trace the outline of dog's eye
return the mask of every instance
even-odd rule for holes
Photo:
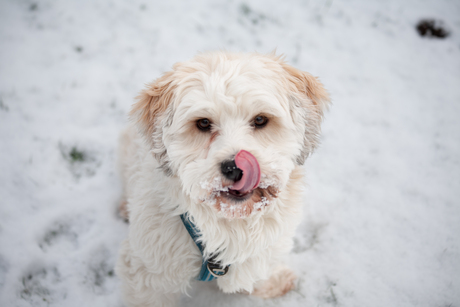
[[[205,118],[203,119],[201,119],[197,120],[196,124],[199,130],[204,131],[209,131],[211,128],[211,121],[209,119]]]
[[[268,118],[264,116],[260,115],[254,118],[253,124],[255,128],[261,128],[265,127],[268,122]]]

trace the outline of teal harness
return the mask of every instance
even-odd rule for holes
[[[202,264],[200,272],[196,279],[202,281],[212,281],[218,277],[223,276],[228,272],[229,265],[222,267],[220,263],[214,261],[217,255],[213,255],[209,258],[202,257]],[[199,231],[197,227],[191,222],[189,218],[185,213],[180,216],[185,227],[194,241],[203,256],[203,252],[204,248],[201,242],[198,240],[200,236],[198,233]]]

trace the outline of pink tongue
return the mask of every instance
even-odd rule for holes
[[[242,179],[238,181],[231,187],[232,190],[236,190],[243,194],[248,192],[256,188],[260,181],[260,168],[257,160],[252,154],[245,150],[241,150],[235,157],[235,163],[237,167],[243,171]]]

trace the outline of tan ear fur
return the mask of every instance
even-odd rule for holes
[[[136,97],[137,101],[134,105],[130,113],[130,118],[136,123],[138,128],[152,148],[152,153],[159,162],[161,167],[166,174],[170,175],[171,171],[169,167],[168,168],[169,160],[167,156],[167,152],[162,139],[163,129],[162,125],[163,117],[168,109],[173,100],[175,85],[173,84],[174,78],[174,72],[168,72],[156,80],[145,89]]]
[[[297,89],[299,93],[306,95],[317,107],[316,111],[318,112],[320,116],[323,116],[324,112],[328,109],[330,102],[329,94],[325,89],[323,85],[319,80],[319,79],[306,72],[301,71],[287,64],[283,64],[283,68],[289,75],[289,81],[293,83]]]
[[[167,109],[172,100],[174,94],[173,77],[174,72],[168,72],[156,80],[151,84],[147,85],[147,88],[145,89],[136,97],[137,103],[134,104],[129,116],[137,122],[138,126],[150,142],[153,141],[152,135],[154,135],[157,124],[157,120]]]
[[[290,84],[291,89],[294,91],[293,96],[296,101],[292,107],[295,108],[302,107],[302,120],[305,130],[304,145],[302,150],[296,161],[298,165],[303,165],[306,159],[314,150],[318,146],[322,120],[324,113],[328,108],[330,104],[330,98],[322,83],[317,78],[306,72],[301,71],[281,61],[282,68],[287,72],[287,79]]]

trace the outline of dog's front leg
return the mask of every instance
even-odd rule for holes
[[[228,293],[244,292],[251,293],[253,292],[255,284],[259,281],[268,279],[270,275],[271,262],[268,251],[265,251],[255,257],[250,257],[241,263],[237,263],[230,265],[228,273],[224,276],[218,278],[217,282],[219,287],[223,292]]]
[[[289,251],[292,246],[292,239],[288,236],[282,236],[271,248],[261,251],[257,256],[251,257],[242,263],[238,263],[231,266],[227,275],[218,279],[218,284],[222,291],[229,293],[240,292],[247,292],[263,298],[271,298],[281,296],[294,289],[297,277],[292,270],[283,264]]]
[[[231,267],[231,271],[226,276],[218,278],[218,284],[222,291],[227,293],[244,292],[250,293],[252,295],[264,298],[272,298],[282,296],[291,290],[295,288],[295,281],[297,277],[291,269],[284,265],[278,264],[265,269],[262,267],[260,262],[256,263],[256,261],[247,261],[242,264],[236,265]],[[264,270],[266,274],[260,274]]]
[[[251,293],[253,290],[254,284],[258,277],[253,275],[258,273],[251,269],[251,263],[254,261],[247,261],[241,264],[232,264],[229,269],[228,273],[224,276],[218,278],[217,283],[219,287],[223,292],[227,293],[246,292]]]

